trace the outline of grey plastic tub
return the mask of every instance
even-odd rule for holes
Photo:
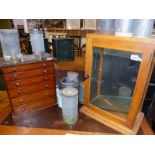
[[[134,38],[135,37],[139,37],[139,38],[143,37],[147,37],[151,36],[153,30],[154,20],[155,19],[136,19],[134,20],[133,33]]]
[[[132,36],[133,26],[133,24],[134,20],[132,19],[116,19],[115,28],[115,35],[121,36],[125,36],[130,37]]]

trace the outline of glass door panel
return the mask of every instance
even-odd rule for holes
[[[92,67],[91,82],[91,86],[90,103],[98,108],[114,113],[117,112],[124,114],[128,114],[136,82],[138,74],[142,56],[142,54],[129,52],[130,51],[125,51],[110,49],[93,47],[93,60]]]

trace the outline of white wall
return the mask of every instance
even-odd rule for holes
[[[83,28],[86,29],[95,29],[96,31],[97,27],[97,20],[95,19],[84,19],[83,22]]]
[[[13,19],[13,22],[16,29],[17,29],[17,25],[23,25],[24,26],[24,30],[27,34],[29,31],[28,32],[28,27],[27,20],[25,19]]]
[[[27,19],[25,19],[23,20],[24,24],[24,27],[25,33],[29,33],[28,24]]]
[[[24,23],[23,19],[13,19],[13,22],[16,29],[17,27],[17,25],[24,25]]]

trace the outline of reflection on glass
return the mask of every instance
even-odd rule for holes
[[[138,53],[132,53],[128,51],[122,51],[110,49],[96,48],[95,46],[93,49],[93,60],[92,69],[91,82],[91,86],[90,103],[95,106],[101,109],[107,110],[113,112],[115,112],[128,113],[133,94],[135,86],[141,61],[141,59],[142,55]]]

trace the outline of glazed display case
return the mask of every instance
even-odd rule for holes
[[[85,72],[86,72],[85,88],[84,93],[84,105],[80,111],[85,114],[98,121],[116,130],[121,133],[126,134],[136,134],[138,131],[140,126],[143,119],[143,114],[141,111],[141,109],[150,77],[152,72],[154,55],[155,43],[155,39],[148,39],[144,38],[142,39],[116,36],[100,34],[88,34],[87,37],[86,62]]]

